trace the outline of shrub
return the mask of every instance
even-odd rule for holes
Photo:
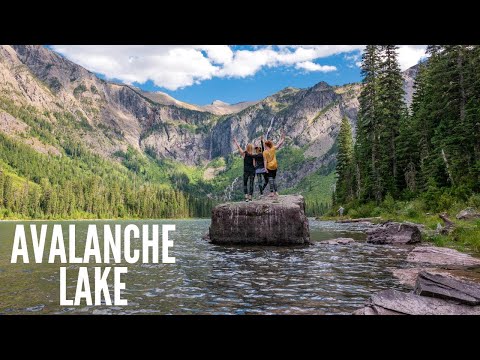
[[[455,203],[456,199],[448,193],[444,192],[439,198],[435,210],[440,212],[442,211],[446,211],[452,207]]]
[[[477,209],[480,209],[480,194],[475,194],[471,195],[467,202],[469,207],[470,206],[473,207]]]
[[[82,83],[83,84],[78,85],[73,91],[74,96],[77,97],[87,90],[86,86]]]
[[[383,205],[384,209],[390,213],[393,213],[395,210],[395,201],[390,193],[388,193],[385,198],[383,202]]]

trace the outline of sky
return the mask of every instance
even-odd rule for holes
[[[332,85],[340,85],[361,81],[360,66],[364,45],[241,45],[58,45],[48,45],[49,48],[107,80],[125,83],[147,91],[162,91],[181,101],[201,105],[209,104],[218,99],[231,104],[246,101],[260,100],[288,86],[300,88],[310,87],[323,80]],[[401,45],[398,50],[400,67],[404,70],[414,65],[425,56],[425,45]]]

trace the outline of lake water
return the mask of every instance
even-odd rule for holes
[[[312,246],[291,248],[228,246],[214,246],[201,238],[208,230],[210,220],[197,219],[192,220],[131,221],[116,221],[124,226],[129,223],[142,224],[176,224],[176,231],[169,236],[175,243],[169,254],[176,257],[176,264],[126,264],[128,271],[121,279],[126,282],[126,290],[122,291],[122,297],[128,299],[129,306],[86,306],[83,300],[80,306],[63,307],[59,305],[60,264],[11,264],[10,259],[16,222],[0,221],[0,314],[323,314],[347,314],[360,307],[371,294],[379,290],[391,288],[403,289],[390,272],[390,267],[406,267],[407,248],[369,245],[364,242],[363,224],[337,224],[333,222],[310,220],[311,238],[316,242]],[[67,293],[72,299],[76,285],[78,266],[86,265],[67,264]],[[100,225],[114,222],[102,221],[76,221],[77,242],[85,241],[87,225],[93,223]],[[320,241],[339,237],[353,237],[359,242],[349,245],[325,245]],[[72,222],[54,222],[64,225],[65,230]]]

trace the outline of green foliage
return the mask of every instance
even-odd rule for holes
[[[126,164],[132,166],[131,170],[125,167],[103,159],[91,153],[81,145],[71,140],[64,143],[66,156],[61,157],[47,156],[37,152],[29,147],[0,133],[0,183],[3,183],[1,208],[4,216],[50,219],[63,218],[115,218],[119,217],[140,218],[156,218],[208,216],[212,205],[211,201],[194,197],[171,187],[166,181],[161,183],[166,177],[156,164],[141,156],[132,148],[123,154]],[[4,174],[13,169],[19,179],[15,185],[13,176]],[[133,165],[134,158],[140,164],[138,168]],[[32,183],[26,179],[32,179]]]
[[[335,179],[335,175],[331,169],[325,168],[320,168],[315,172],[303,178],[295,187],[281,191],[282,194],[300,194],[304,196],[306,201],[307,214],[316,216],[323,215],[331,207],[331,197],[332,189]]]
[[[354,196],[354,187],[355,181],[354,177],[355,173],[355,169],[353,161],[353,141],[351,125],[348,119],[345,116],[342,120],[339,134],[337,139],[338,147],[336,171],[337,180],[335,194],[336,198],[335,202],[339,204],[347,202],[352,200]]]
[[[45,119],[44,115],[37,111],[34,107],[29,105],[23,106],[16,105],[12,100],[0,96],[0,108],[15,117],[21,120],[30,126],[30,135],[36,137],[45,143],[56,144],[57,142],[56,138],[52,135],[53,131],[53,127],[51,123]]]
[[[295,171],[300,168],[306,159],[304,154],[304,150],[300,148],[291,146],[286,146],[281,149],[282,150],[277,152],[277,159],[281,167],[282,171]]]
[[[208,164],[209,167],[218,168],[226,166],[226,162],[224,158],[222,157],[218,157],[214,159]]]

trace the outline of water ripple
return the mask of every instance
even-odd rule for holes
[[[8,308],[0,309],[2,313],[29,313],[33,312],[52,313],[131,314],[346,314],[358,307],[374,292],[388,288],[403,288],[392,276],[390,268],[407,266],[405,260],[407,249],[388,246],[376,246],[365,243],[363,231],[368,224],[341,224],[311,220],[310,224],[313,246],[289,248],[213,245],[202,239],[210,224],[209,220],[187,220],[183,221],[155,221],[155,223],[175,223],[179,231],[173,235],[174,245],[170,254],[178,259],[176,264],[129,264],[125,280],[128,286],[123,296],[129,300],[129,305],[121,307],[112,306],[60,307],[57,302],[58,296],[50,293],[58,290],[58,268],[54,267],[39,271],[40,263],[34,269],[26,267],[14,275],[23,279],[17,283],[18,288],[10,288],[6,296],[11,296]],[[32,301],[18,309],[12,309],[27,281],[31,281],[30,291],[36,292],[30,299],[22,296],[21,301]],[[351,237],[359,241],[348,245],[332,245],[322,244],[318,241],[340,237]],[[77,222],[78,239],[84,237],[87,227]],[[67,289],[75,286],[76,278],[68,278]],[[2,277],[9,272],[10,267],[2,267]],[[42,304],[50,301],[48,307]]]

